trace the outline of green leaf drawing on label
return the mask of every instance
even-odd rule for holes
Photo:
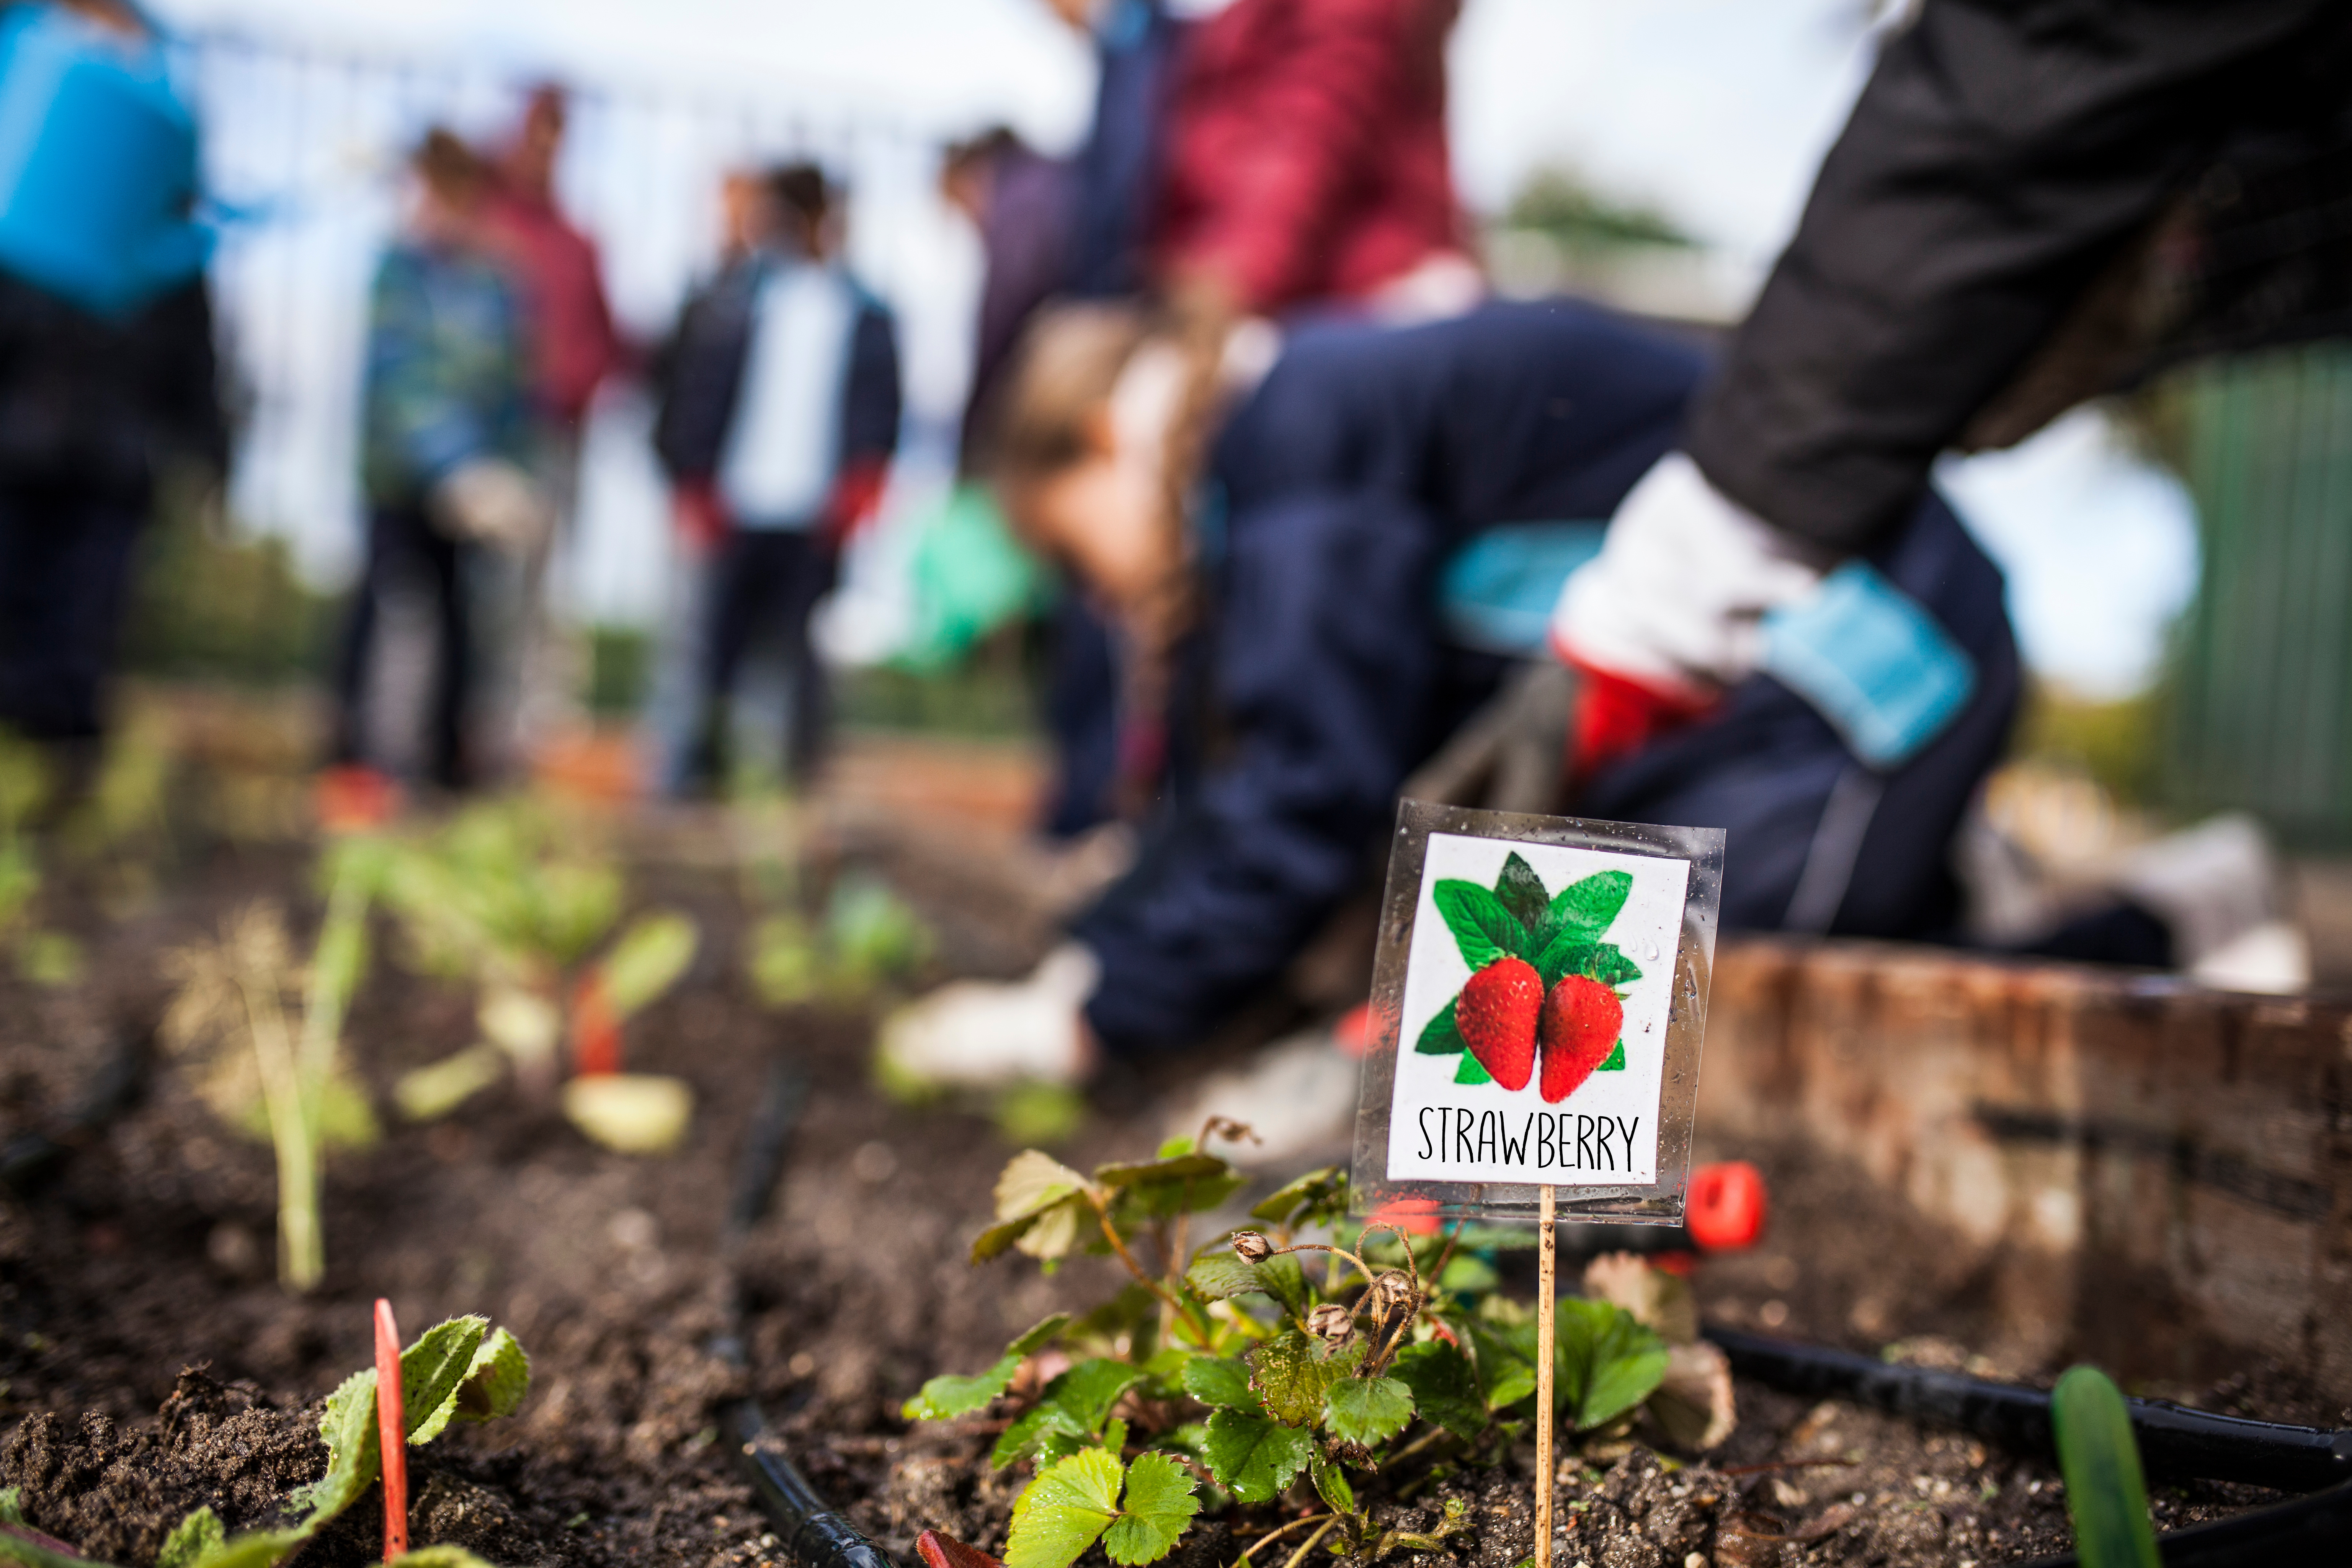
[[[1323,1342],[1294,1329],[1252,1347],[1247,1354],[1252,1369],[1251,1384],[1268,1413],[1278,1420],[1298,1426],[1313,1426],[1321,1417],[1328,1390],[1340,1378],[1349,1374],[1364,1356],[1361,1340],[1351,1342],[1337,1352],[1328,1353]]]
[[[1515,851],[1508,855],[1494,888],[1497,899],[1519,921],[1524,928],[1532,932],[1548,913],[1549,896],[1541,880],[1524,858]]]
[[[1576,970],[1612,988],[1628,984],[1642,978],[1642,970],[1613,943],[1601,942],[1595,944],[1587,957],[1576,966]]]
[[[1597,1071],[1623,1070],[1627,1066],[1624,1044],[1622,1038],[1615,1043],[1610,1054],[1593,1069]]]
[[[1250,1386],[1248,1367],[1239,1360],[1202,1355],[1192,1357],[1185,1365],[1181,1378],[1187,1392],[1194,1398],[1208,1405],[1255,1412],[1259,1408],[1258,1400]]]
[[[945,1374],[932,1378],[901,1409],[906,1420],[944,1420],[982,1409],[1006,1390],[1024,1360],[1059,1334],[1070,1322],[1069,1313],[1056,1313],[1041,1321],[1008,1345],[1003,1355],[985,1372],[975,1375]]]
[[[1580,931],[1572,930],[1556,934],[1545,944],[1533,962],[1547,991],[1567,973],[1581,972],[1590,960],[1594,945],[1589,934]]]
[[[1121,1512],[1104,1537],[1104,1550],[1112,1562],[1129,1568],[1158,1561],[1171,1550],[1200,1507],[1195,1480],[1176,1459],[1160,1453],[1144,1453],[1129,1465]]]
[[[1623,906],[1632,889],[1632,876],[1624,870],[1600,871],[1568,886],[1550,902],[1544,922],[1547,937],[1572,931],[1580,932],[1589,941],[1606,931]]]
[[[1307,1462],[1314,1443],[1308,1431],[1241,1410],[1221,1409],[1211,1414],[1202,1457],[1218,1481],[1239,1500],[1250,1503],[1269,1500],[1288,1487]]]
[[[1392,1365],[1393,1374],[1410,1388],[1418,1414],[1466,1441],[1474,1438],[1487,1426],[1486,1409],[1479,1395],[1475,1373],[1467,1359],[1457,1347],[1440,1339],[1406,1346],[1398,1354]]]
[[[1492,1082],[1492,1077],[1475,1057],[1465,1050],[1460,1058],[1454,1081],[1460,1085],[1477,1085]]]
[[[1416,1053],[1438,1055],[1460,1053],[1466,1050],[1466,1043],[1459,1033],[1456,1018],[1458,994],[1423,1027],[1414,1047]]]
[[[1528,932],[1496,895],[1485,888],[1465,880],[1449,879],[1437,882],[1433,899],[1470,969],[1475,973],[1500,955],[1521,955],[1528,945]]]
[[[1376,1378],[1349,1377],[1333,1384],[1327,1397],[1326,1425],[1342,1441],[1371,1447],[1397,1435],[1411,1422],[1415,1405],[1410,1386],[1396,1378],[1384,1376]]]
[[[1005,1568],[1066,1568],[1104,1533],[1118,1516],[1122,1468],[1118,1458],[1098,1448],[1071,1455],[1043,1470],[1014,1502]]]

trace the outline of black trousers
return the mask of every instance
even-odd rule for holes
[[[385,601],[405,589],[422,588],[432,606],[438,655],[426,717],[424,771],[429,781],[445,789],[461,789],[472,781],[465,733],[476,658],[464,583],[467,546],[435,529],[420,503],[374,506],[370,514],[364,562],[335,670],[338,710],[332,745],[333,761],[344,763],[369,762],[367,696],[377,652],[377,633]]]
[[[819,763],[830,716],[830,692],[824,669],[810,643],[809,626],[814,608],[837,582],[838,552],[813,529],[736,529],[722,544],[713,563],[701,659],[695,744],[688,763],[689,784],[707,789],[722,784],[729,770],[728,712],[745,659],[761,643],[776,644],[790,667],[790,720],[783,763],[784,776],[805,781]]]
[[[146,488],[95,488],[60,482],[0,481],[0,720],[37,741],[75,741],[100,734],[105,680],[113,661],[133,558],[133,545],[150,506]]]

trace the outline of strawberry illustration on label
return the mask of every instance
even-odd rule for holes
[[[1478,971],[1464,986],[1454,1008],[1455,1025],[1469,1052],[1494,1080],[1511,1091],[1525,1088],[1532,1075],[1537,1055],[1538,1016],[1544,1006],[1544,989],[1537,969],[1522,959],[1505,955]]]
[[[1554,985],[1544,1002],[1540,1015],[1541,1096],[1548,1104],[1566,1100],[1615,1050],[1622,1023],[1622,1003],[1617,993],[1583,974],[1570,974]]]
[[[1563,1101],[1595,1073],[1624,1068],[1622,987],[1642,978],[1642,970],[1613,943],[1602,940],[1632,893],[1632,875],[1622,870],[1601,871],[1573,883],[1553,897],[1524,858],[1513,852],[1492,888],[1456,879],[1440,879],[1431,893],[1471,975],[1457,995],[1424,1026],[1414,1048],[1421,1054],[1462,1056],[1454,1081],[1467,1086],[1492,1082],[1511,1092],[1527,1089],[1540,1065],[1540,1093],[1548,1103]]]

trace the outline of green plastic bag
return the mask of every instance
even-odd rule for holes
[[[937,671],[957,663],[985,636],[1008,621],[1042,610],[1052,599],[1055,583],[1045,567],[1015,539],[992,494],[981,485],[956,486],[938,509],[919,520],[910,564],[915,614],[908,639],[891,662],[919,672]]]

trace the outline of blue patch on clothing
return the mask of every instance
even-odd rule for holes
[[[1539,521],[1500,525],[1480,532],[1450,554],[1440,572],[1439,615],[1448,639],[1465,649],[1513,657],[1534,657],[1547,649],[1549,620],[1567,577],[1599,552],[1608,525],[1601,521]]]
[[[1863,763],[1882,771],[1901,765],[1936,738],[1965,708],[1976,686],[1975,667],[1969,656],[1926,611],[1868,563],[1855,560],[1830,574],[1819,594],[1800,606],[1773,610],[1763,617],[1766,646],[1761,668],[1816,708]]]

